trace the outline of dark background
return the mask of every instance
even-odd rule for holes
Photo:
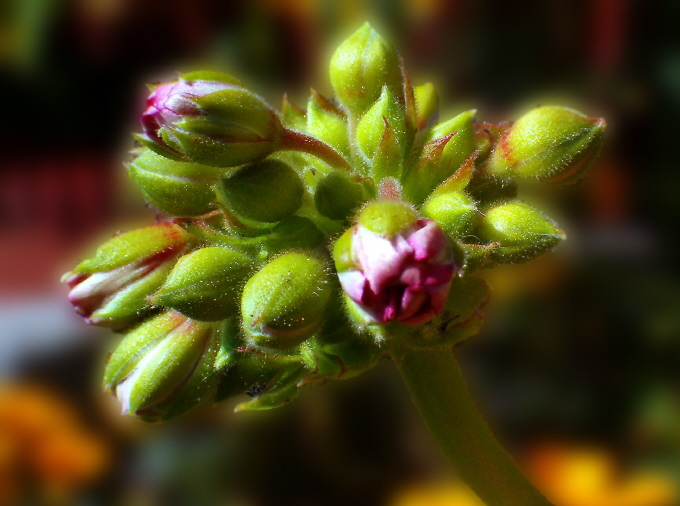
[[[676,259],[680,180],[678,129],[680,106],[680,2],[637,2],[630,0],[402,1],[261,0],[257,1],[165,0],[6,0],[0,7],[0,388],[0,443],[11,449],[0,453],[0,501],[9,504],[270,505],[399,504],[412,484],[448,483],[451,472],[429,438],[389,362],[361,378],[305,391],[293,405],[271,413],[233,415],[229,406],[206,409],[164,426],[147,426],[116,414],[117,405],[98,390],[102,361],[117,339],[112,333],[88,328],[72,313],[58,279],[101,238],[154,218],[127,179],[122,165],[147,94],[143,83],[172,77],[174,72],[206,68],[231,72],[276,105],[285,91],[301,107],[310,86],[330,95],[326,66],[333,47],[367,19],[401,52],[415,84],[433,80],[440,95],[443,119],[465,108],[477,107],[479,120],[511,119],[537,104],[560,103],[608,120],[604,153],[586,182],[567,190],[527,187],[523,195],[550,211],[570,237],[558,250],[531,264],[497,269],[487,274],[497,293],[488,307],[485,330],[458,349],[471,390],[502,440],[523,463],[555,444],[565,453],[585,447],[607,455],[623,477],[651,471],[672,489],[680,479],[680,293]],[[51,458],[39,457],[46,445],[16,433],[8,421],[20,411],[29,423],[51,425],[50,441],[68,441]],[[70,412],[68,430],[48,422],[56,409]],[[674,505],[669,501],[625,503],[634,506]],[[440,504],[423,500],[407,504]]]

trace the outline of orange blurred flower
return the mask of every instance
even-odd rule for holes
[[[72,494],[101,475],[105,469],[108,461],[108,447],[102,439],[85,429],[70,406],[62,399],[53,394],[37,387],[15,385],[0,387],[0,504],[11,504],[18,500],[23,493],[22,482],[27,476],[32,484],[37,484],[41,498],[48,504],[68,504]]]

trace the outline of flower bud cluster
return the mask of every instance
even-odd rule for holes
[[[336,98],[326,98],[313,89],[305,110],[285,100],[281,112],[229,75],[199,71],[153,87],[141,119],[143,134],[135,136],[141,145],[127,169],[148,203],[159,211],[159,223],[113,237],[63,278],[70,288],[69,299],[88,323],[116,328],[125,335],[108,362],[103,385],[120,399],[123,410],[151,422],[177,417],[204,401],[213,402],[244,393],[253,397],[237,409],[268,409],[289,402],[303,385],[358,375],[398,346],[447,346],[478,332],[490,287],[470,273],[502,263],[527,261],[553,248],[565,235],[548,216],[517,198],[519,180],[530,178],[562,186],[580,179],[599,151],[604,123],[563,107],[540,107],[511,124],[492,125],[476,121],[474,111],[462,112],[448,121],[438,122],[438,97],[430,83],[413,88],[397,52],[367,24],[341,44],[331,59],[330,80]]]

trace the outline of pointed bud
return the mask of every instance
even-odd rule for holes
[[[290,102],[287,95],[284,95],[283,102],[282,111],[281,111],[283,122],[287,128],[300,131],[305,131],[307,124],[306,112],[302,109],[296,106]]]
[[[146,298],[161,286],[176,261],[191,245],[192,237],[179,226],[170,221],[118,235],[100,247],[93,258],[84,261],[71,272],[66,274],[63,279],[70,287],[69,300],[74,306],[77,313],[85,318],[88,323],[119,329],[131,324],[152,307]]]
[[[415,87],[414,90],[417,113],[417,126],[418,130],[424,130],[436,122],[438,117],[439,109],[439,99],[432,83],[426,83],[426,84]]]
[[[552,184],[567,185],[578,182],[585,174],[598,154],[602,145],[605,123],[603,119],[591,119],[572,109],[553,106],[543,106],[535,109],[523,116],[502,136],[490,158],[489,167],[491,172],[499,175],[538,179]]]
[[[418,325],[430,320],[443,310],[452,277],[457,270],[451,247],[445,235],[434,221],[420,219],[412,208],[403,202],[386,200],[368,204],[359,214],[358,223],[337,240],[334,246],[333,254],[340,281],[347,295],[367,316],[363,322],[357,322],[361,327],[368,322],[383,324],[395,321],[409,325]]]
[[[226,77],[222,80],[206,80],[194,78],[195,74],[189,74],[176,81],[157,86],[147,100],[147,110],[140,116],[145,134],[137,139],[163,156],[214,166],[232,167],[264,158],[279,148],[279,140],[283,127],[277,114],[263,99]]]
[[[382,90],[380,97],[362,117],[357,126],[356,133],[357,143],[366,157],[372,161],[380,144],[387,128],[391,127],[399,144],[403,144],[404,122],[404,112],[403,108],[395,98],[394,94],[386,87]]]
[[[404,187],[407,195],[413,202],[420,203],[436,187],[451,175],[473,155],[475,148],[473,125],[473,117],[476,111],[472,110],[460,114],[452,119],[433,128],[427,137],[419,162],[410,169],[404,179]]]
[[[302,203],[304,188],[302,181],[296,172],[287,164],[281,161],[273,159],[268,159],[245,166],[229,177],[222,180],[218,188],[218,198],[238,216],[250,220],[265,222],[276,222],[296,212]]]
[[[129,166],[129,173],[132,179],[139,185],[146,200],[153,206],[164,213],[174,216],[198,216],[213,210],[213,203],[216,199],[212,185],[218,182],[226,174],[224,169],[192,163],[186,163],[172,160],[151,151],[147,151],[135,159]]]
[[[104,387],[112,391],[122,404],[124,414],[131,413],[148,422],[166,421],[181,415],[196,407],[201,401],[211,399],[217,384],[214,365],[222,334],[221,323],[210,323],[194,321],[170,309],[150,319],[128,333],[110,358],[105,372]]]
[[[463,192],[448,192],[440,195],[433,195],[426,200],[421,209],[422,214],[427,218],[436,221],[443,231],[453,238],[465,234],[470,227],[478,213],[477,209],[474,202],[468,195]]]
[[[332,146],[341,153],[347,157],[350,153],[346,114],[336,105],[328,99],[312,89],[307,109],[307,125],[306,132]]]
[[[153,304],[172,308],[195,320],[210,321],[225,319],[238,312],[238,298],[241,288],[253,268],[253,261],[244,254],[233,249],[222,247],[206,247],[182,257],[177,263],[160,289],[149,299]]]
[[[397,134],[386,118],[382,118],[384,128],[382,138],[373,158],[369,174],[372,180],[380,185],[388,179],[400,180],[403,170],[403,151],[397,139]]]
[[[380,97],[383,86],[387,86],[395,96],[401,96],[402,90],[402,79],[398,54],[385,40],[366,23],[338,47],[331,60],[330,69],[330,80],[337,97],[353,115],[360,115],[365,111]]]
[[[250,343],[260,349],[277,351],[291,349],[313,335],[321,325],[332,293],[326,266],[316,257],[301,253],[288,253],[273,260],[266,265],[249,280],[244,287],[241,306],[243,328]]]
[[[345,173],[333,172],[318,182],[315,189],[314,200],[316,208],[323,216],[335,220],[347,220],[352,214],[367,198],[367,191],[364,185],[356,178]]]
[[[552,248],[561,240],[565,239],[565,235],[552,220],[536,209],[529,205],[518,201],[515,201],[494,207],[485,213],[476,234],[483,243],[501,243],[498,247],[490,250],[489,255],[495,260],[502,263],[516,263],[528,261],[538,256]]]

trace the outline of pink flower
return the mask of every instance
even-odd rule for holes
[[[159,129],[180,120],[184,116],[197,116],[201,114],[201,108],[192,100],[213,92],[222,90],[226,88],[233,88],[234,86],[219,82],[198,80],[194,81],[186,81],[181,79],[177,81],[158,85],[146,101],[147,108],[141,116],[141,120],[144,132],[154,142],[165,144],[158,133]]]
[[[452,277],[457,271],[448,240],[435,221],[423,219],[416,220],[396,234],[388,235],[370,229],[362,225],[360,216],[359,223],[349,230],[336,244],[334,254],[341,284],[347,295],[379,324],[385,324],[394,321],[409,325],[417,325],[429,321],[443,310],[448,294]],[[389,219],[389,213],[385,213],[385,219]]]

